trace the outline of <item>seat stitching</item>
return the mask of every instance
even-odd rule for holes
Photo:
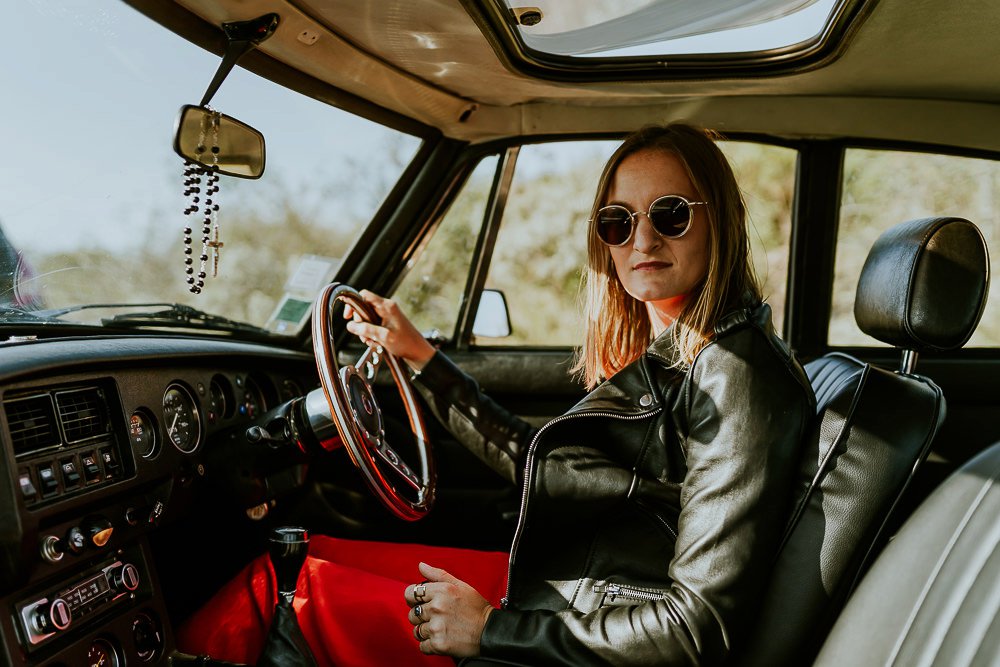
[[[941,555],[929,575],[920,594],[915,602],[899,637],[887,661],[887,665],[894,665],[898,659],[903,645],[913,627],[918,612],[926,598],[932,585],[954,547],[960,535],[994,483],[1000,470],[1000,464],[998,464],[990,476],[984,483],[978,494],[953,532]]]

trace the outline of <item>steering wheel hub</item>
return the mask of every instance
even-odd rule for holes
[[[381,414],[370,386],[354,366],[345,366],[339,370],[342,381],[347,390],[347,396],[351,411],[360,434],[370,446],[377,445],[384,437],[384,431]]]

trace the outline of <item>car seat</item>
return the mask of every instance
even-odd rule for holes
[[[743,651],[731,661],[745,666],[810,664],[865,564],[883,542],[883,529],[918,465],[922,462],[945,415],[945,400],[938,385],[914,372],[919,352],[958,349],[969,339],[981,318],[988,290],[989,276],[988,254],[982,234],[969,220],[941,216],[897,224],[882,234],[871,249],[859,279],[854,310],[858,326],[868,335],[902,350],[901,368],[894,372],[873,366],[845,354],[831,353],[805,365],[817,397],[817,421],[803,461],[799,496],[764,597],[757,624],[746,636]]]
[[[965,464],[934,491],[907,521],[871,567],[846,606],[818,656],[815,667],[886,665],[960,666],[1000,664],[1000,628],[997,623],[1000,606],[1000,559],[997,548],[1000,541],[1000,442]]]

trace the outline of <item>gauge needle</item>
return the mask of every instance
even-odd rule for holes
[[[174,415],[173,422],[172,420],[170,427],[166,430],[168,430],[168,434],[172,435],[175,430],[176,423],[179,416],[179,413],[175,413]]]

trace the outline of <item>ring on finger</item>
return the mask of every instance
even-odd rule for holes
[[[416,617],[422,619],[422,605],[419,604],[414,607],[414,613]]]
[[[425,624],[421,623],[414,626],[413,632],[415,639],[419,642],[426,641],[430,637],[424,637],[421,631],[421,627]]]
[[[426,594],[426,585],[422,583],[414,586],[413,593],[414,599],[418,602],[425,602],[424,598]]]

